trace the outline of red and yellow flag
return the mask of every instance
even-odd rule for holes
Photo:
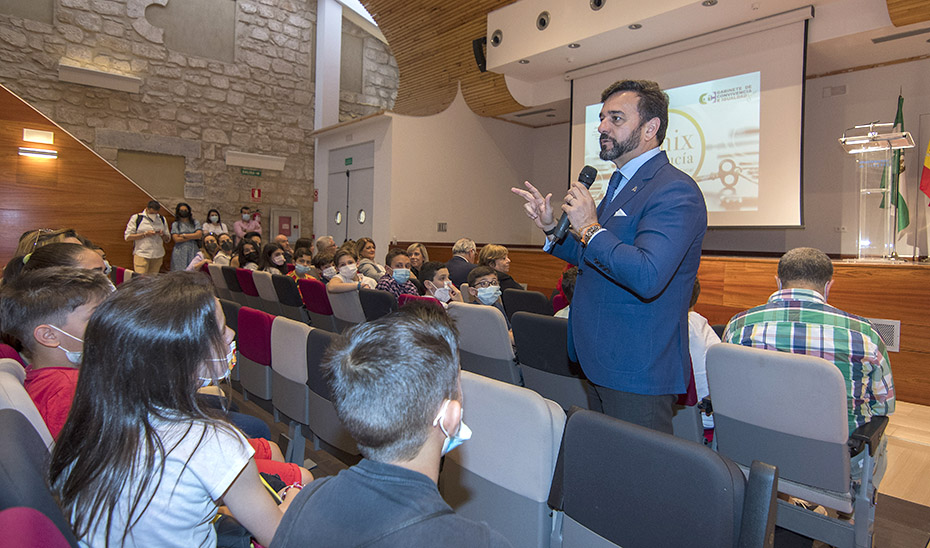
[[[930,144],[928,144],[928,149],[925,158],[920,180],[919,189],[930,198]]]

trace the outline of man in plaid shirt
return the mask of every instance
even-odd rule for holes
[[[849,432],[869,421],[872,415],[890,415],[894,410],[894,386],[886,347],[879,334],[866,319],[827,305],[826,299],[833,282],[833,265],[825,253],[813,248],[795,248],[783,255],[778,264],[778,291],[771,295],[767,303],[736,315],[728,323],[722,341],[729,343],[765,349],[811,355],[833,362],[843,374],[847,387]]]

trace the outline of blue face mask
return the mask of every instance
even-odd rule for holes
[[[310,273],[312,267],[299,264],[295,264],[294,268],[296,273],[301,276],[305,276]]]
[[[438,415],[433,422],[433,426],[438,426],[446,437],[443,444],[441,455],[444,455],[461,445],[472,437],[472,432],[462,419],[456,433],[451,435],[446,431],[442,423],[443,418],[448,405],[451,400],[446,400],[443,404]]]
[[[401,268],[393,269],[392,274],[393,279],[400,285],[404,284],[409,280],[411,273],[409,269]]]
[[[483,288],[477,288],[477,297],[480,302],[485,305],[493,305],[497,301],[501,294],[501,290],[499,286],[491,286]]]

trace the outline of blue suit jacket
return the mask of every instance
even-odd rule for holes
[[[595,384],[622,391],[652,395],[685,393],[689,379],[688,306],[700,260],[702,243],[707,223],[706,206],[700,189],[692,179],[669,163],[664,151],[645,163],[599,216],[599,222],[604,229],[585,248],[572,236],[552,248],[553,254],[579,267],[570,313],[570,340],[585,374]]]

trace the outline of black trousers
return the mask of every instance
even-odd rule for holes
[[[601,402],[602,410],[606,415],[648,428],[673,435],[672,419],[674,414],[673,407],[677,400],[678,395],[644,395],[616,390],[601,386],[593,385],[596,393]]]

